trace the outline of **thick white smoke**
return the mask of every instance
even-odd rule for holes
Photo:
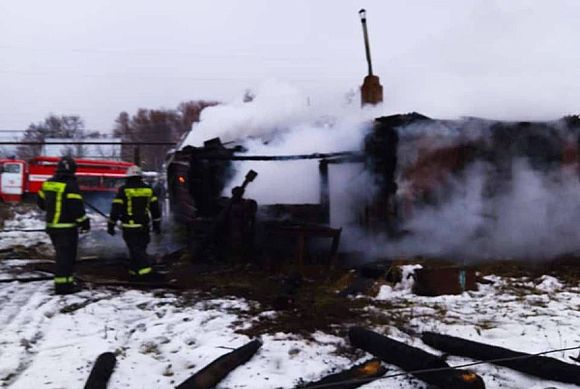
[[[405,222],[403,227],[411,233],[399,241],[369,242],[376,256],[413,256],[418,255],[467,260],[480,259],[531,259],[538,260],[563,255],[580,253],[580,230],[577,225],[580,215],[580,185],[575,171],[564,169],[547,173],[531,169],[523,159],[514,163],[512,174],[511,189],[504,194],[491,198],[485,195],[484,187],[488,178],[488,167],[484,164],[475,164],[465,172],[466,181],[452,183],[452,192],[447,201],[437,206],[426,206],[418,210],[414,216]]]
[[[575,171],[564,169],[546,172],[531,169],[524,160],[515,159],[508,191],[490,198],[485,194],[491,167],[485,162],[472,163],[464,172],[461,179],[448,183],[446,200],[435,206],[418,206],[400,227],[410,233],[395,242],[380,236],[369,236],[357,224],[364,206],[376,189],[361,164],[330,165],[331,225],[344,228],[343,247],[349,250],[363,251],[377,257],[424,256],[464,259],[509,258],[538,259],[580,252],[580,229],[576,228],[580,215],[580,186]],[[361,150],[362,142],[373,118],[385,115],[382,107],[361,110],[357,102],[324,109],[308,101],[308,97],[290,85],[269,81],[257,90],[255,99],[250,102],[239,101],[205,109],[200,124],[196,124],[184,143],[199,146],[206,140],[218,136],[225,142],[238,140],[247,148],[249,155],[282,155]],[[260,176],[247,189],[246,195],[262,204],[283,203],[318,203],[320,194],[318,160],[283,162],[236,162],[237,174],[223,193],[228,196],[232,187],[240,184],[249,169],[256,170]],[[452,122],[422,122],[406,127],[402,132],[398,153],[400,166],[413,165],[425,150],[432,150],[474,140],[486,140],[490,135],[490,123],[468,120]],[[400,195],[404,196],[407,189],[403,177],[399,177]]]
[[[309,100],[308,96],[289,84],[271,80],[261,85],[252,101],[244,102],[242,98],[231,103],[208,108],[203,111],[200,123],[196,124],[183,143],[195,146],[201,146],[205,140],[219,136],[223,142],[236,141],[248,149],[247,155],[284,155],[354,151],[360,150],[363,138],[369,128],[373,118],[381,115],[382,106],[362,110],[357,100],[345,101],[341,104],[333,106],[325,105]],[[247,187],[246,196],[256,199],[260,204],[287,203],[319,203],[319,180],[317,159],[302,161],[272,162],[242,162],[236,163],[237,174],[223,193],[228,196],[232,187],[241,184],[247,171],[253,169],[259,173],[258,178]],[[348,184],[344,179],[333,177],[334,190]]]
[[[580,253],[580,230],[577,225],[580,215],[580,183],[578,177],[577,164],[561,164],[555,167],[532,168],[525,157],[514,157],[507,166],[502,166],[504,180],[497,178],[497,167],[484,159],[474,161],[460,174],[452,174],[443,167],[428,170],[427,178],[435,181],[437,190],[444,193],[433,205],[416,203],[411,212],[402,219],[401,229],[409,233],[397,240],[390,240],[385,237],[369,237],[355,228],[353,238],[345,242],[352,244],[352,248],[368,252],[377,257],[399,257],[422,256],[469,260],[506,258],[539,260],[564,255]],[[413,178],[405,177],[401,172],[410,166],[415,166],[419,158],[426,153],[474,141],[492,150],[493,122],[467,120],[450,122],[419,122],[400,129],[399,158],[399,201],[413,194],[413,179],[426,179],[426,174],[419,174]],[[545,134],[546,143],[553,135],[573,145],[578,134],[568,129],[561,123],[553,123],[556,132],[551,135]],[[428,163],[437,166],[437,161],[431,159]],[[521,131],[517,127],[511,131]],[[454,156],[449,153],[448,160]]]

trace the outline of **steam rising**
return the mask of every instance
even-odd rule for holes
[[[370,127],[372,119],[383,114],[382,107],[361,110],[359,104],[348,100],[336,106],[321,106],[309,101],[308,97],[299,90],[288,84],[271,80],[264,83],[257,91],[253,101],[245,102],[241,98],[231,103],[208,108],[203,111],[200,123],[196,124],[183,143],[200,147],[205,140],[219,136],[223,142],[243,140],[243,146],[247,148],[249,155],[282,155],[355,151],[360,150],[363,138]],[[318,161],[313,160],[302,161],[274,162],[241,162],[236,164],[237,174],[223,195],[228,195],[232,187],[241,183],[246,172],[251,169],[256,170],[260,175],[248,188],[245,194],[262,204],[285,203],[319,203],[319,191]]]
[[[397,242],[385,242],[374,245],[374,252],[398,256],[419,255],[467,259],[492,259],[499,258],[532,259],[552,258],[559,255],[576,254],[580,251],[580,231],[577,226],[580,215],[580,187],[576,174],[570,170],[562,170],[548,173],[531,169],[524,160],[517,160],[513,167],[511,190],[495,198],[486,198],[484,187],[489,169],[485,164],[476,164],[466,171],[466,182],[454,182],[451,195],[443,205],[423,207],[403,226],[413,234]]]
[[[372,256],[388,257],[429,256],[470,260],[493,258],[539,259],[580,252],[580,231],[577,227],[580,216],[580,186],[574,167],[545,170],[530,167],[526,160],[514,158],[511,163],[511,178],[505,190],[493,196],[487,196],[491,166],[485,161],[476,161],[467,166],[459,177],[447,177],[444,197],[435,205],[416,204],[399,227],[409,233],[396,240],[365,233],[356,222],[364,206],[376,189],[361,164],[330,165],[331,225],[344,227],[342,249],[362,251]],[[204,140],[219,136],[223,141],[242,140],[250,155],[282,155],[361,150],[362,142],[374,117],[388,115],[383,107],[361,110],[358,104],[346,103],[331,109],[309,104],[307,97],[291,86],[271,81],[259,88],[252,102],[239,101],[206,109],[199,124],[195,125],[185,143],[200,146]],[[236,164],[237,174],[223,195],[229,195],[230,188],[240,184],[249,168],[258,171],[260,176],[247,189],[246,196],[257,200],[260,204],[277,203],[319,203],[319,178],[317,161],[291,162],[244,162]],[[487,141],[490,135],[490,124],[479,120],[476,125],[467,120],[453,125],[430,122],[412,125],[399,130],[402,135],[399,147],[399,202],[407,196],[410,185],[401,174],[402,167],[414,164],[425,148],[432,150],[474,140]],[[562,139],[567,136],[562,128]]]
[[[398,240],[357,235],[357,240],[349,240],[355,249],[363,249],[375,256],[404,257],[420,255],[424,256],[471,260],[506,258],[539,260],[564,255],[572,255],[580,253],[580,231],[577,226],[580,215],[580,187],[576,164],[559,163],[556,167],[547,163],[531,167],[528,157],[512,155],[508,157],[502,177],[497,178],[497,166],[484,159],[475,159],[460,173],[437,169],[429,170],[429,175],[414,180],[429,179],[438,181],[435,194],[439,197],[435,204],[415,202],[411,213],[403,216],[400,228],[408,233]],[[451,122],[423,122],[398,129],[401,139],[399,146],[399,203],[412,196],[413,179],[402,175],[402,170],[415,164],[422,153],[476,141],[493,149],[493,122],[466,120]],[[544,132],[545,142],[542,147],[549,150],[551,141],[563,147],[576,146],[577,131],[566,127],[562,122],[552,122],[553,133]],[[437,161],[429,160],[435,167]],[[518,127],[509,131],[521,131]],[[529,155],[533,159],[539,155]]]

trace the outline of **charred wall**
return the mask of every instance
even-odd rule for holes
[[[183,223],[190,222],[195,216],[208,217],[216,216],[220,209],[220,196],[227,183],[234,174],[231,158],[237,149],[224,147],[220,140],[216,138],[205,142],[203,147],[186,146],[181,150],[176,152],[168,166],[168,185],[171,209],[176,221]]]

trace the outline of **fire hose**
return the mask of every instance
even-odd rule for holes
[[[44,228],[40,229],[6,229],[0,230],[0,233],[9,232],[20,232],[29,233],[40,232],[44,232],[47,230]],[[97,207],[90,203],[85,200],[84,203],[87,206],[101,216],[108,220],[109,218],[106,214],[99,210]]]
[[[95,206],[85,200],[84,203],[87,206],[97,213],[103,217],[108,220],[109,218],[109,217]]]

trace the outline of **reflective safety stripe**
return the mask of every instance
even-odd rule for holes
[[[82,200],[82,196],[80,194],[72,193],[67,193],[66,198],[69,199],[75,199]]]
[[[127,214],[132,217],[133,213],[133,197],[143,197],[150,198],[153,196],[153,192],[151,188],[126,188],[124,189],[127,199]]]
[[[76,218],[77,223],[81,223],[82,222],[88,218],[87,215],[83,215],[83,216],[77,219]]]
[[[42,190],[46,192],[46,191],[50,191],[55,192],[64,191],[65,187],[66,187],[66,183],[51,181],[45,181],[42,186]]]
[[[54,283],[57,284],[66,284],[73,283],[74,281],[74,277],[70,276],[58,277],[60,276],[55,276],[54,279]]]
[[[152,202],[158,201],[158,200],[157,196],[153,196],[150,200]]]
[[[41,189],[38,193],[38,196],[43,199],[45,199],[45,195],[43,191]]]
[[[62,192],[57,192],[57,197],[56,201],[55,214],[53,219],[53,223],[57,223],[60,221],[60,217],[62,212],[62,204],[63,206],[62,196],[64,192],[64,188]]]
[[[154,194],[151,188],[125,188],[125,194],[129,197],[150,197]]]
[[[146,267],[141,269],[140,269],[136,272],[132,270],[130,270],[128,271],[130,275],[145,275],[150,273],[154,270],[150,267]]]
[[[129,216],[132,216],[132,197],[127,197],[128,202],[127,207],[127,212]]]
[[[53,218],[52,223],[47,223],[47,226],[51,227],[50,224],[54,225],[59,224],[59,222],[62,210],[62,200],[63,194],[66,188],[66,183],[57,182],[49,181],[45,181],[42,186],[42,191],[47,192],[55,192],[56,196],[55,213]],[[62,228],[60,227],[54,226],[53,228]]]
[[[122,226],[124,228],[140,228],[144,226],[141,224],[131,224],[123,223]]]
[[[123,200],[121,199],[116,198],[114,199],[113,200],[113,204],[123,204]]]
[[[77,226],[76,223],[47,223],[46,226],[48,228],[74,228]]]
[[[146,267],[138,270],[138,275],[145,275],[151,273],[153,269],[150,267]]]
[[[163,220],[160,218],[156,218],[158,219],[153,219],[154,222],[157,222]]]

